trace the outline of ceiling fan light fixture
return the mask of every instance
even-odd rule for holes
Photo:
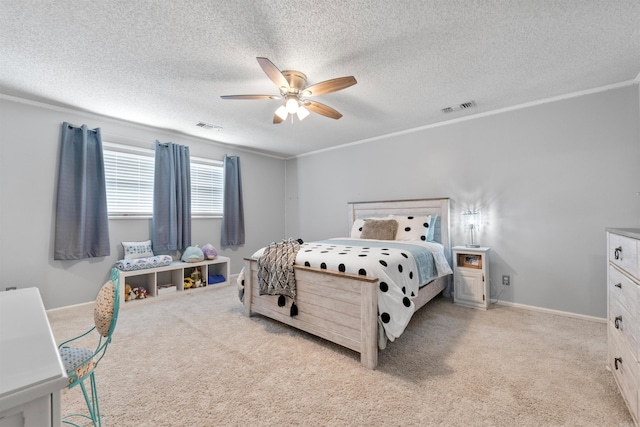
[[[275,112],[275,114],[283,120],[287,120],[286,119],[288,116],[288,112],[285,106],[286,105],[281,105]]]
[[[296,98],[292,97],[288,97],[288,98],[285,104],[287,112],[291,114],[296,114],[300,106],[298,101]]]
[[[297,116],[300,121],[304,120],[310,113],[308,109],[303,106],[300,106],[297,111]]]

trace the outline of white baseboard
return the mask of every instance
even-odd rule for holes
[[[572,318],[591,321],[599,323],[606,323],[608,319],[598,317],[579,314],[550,309],[527,305],[505,301],[497,301],[495,304],[533,311],[541,312],[551,314],[559,315]]]
[[[71,308],[76,307],[80,307],[86,305],[91,305],[95,304],[95,300],[93,301],[66,306],[54,308],[46,310],[47,313]],[[237,282],[237,278],[239,274],[231,274],[228,282],[226,286],[236,286]]]
[[[94,301],[90,301],[88,302],[65,306],[49,309],[46,310],[47,313],[56,311],[63,310],[75,307],[79,307],[87,305],[92,305],[95,303],[95,299]]]

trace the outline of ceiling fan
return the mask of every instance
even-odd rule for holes
[[[324,104],[305,98],[326,94],[344,89],[357,83],[356,79],[352,76],[342,77],[324,81],[307,87],[307,78],[305,74],[299,71],[291,70],[280,71],[270,60],[264,57],[257,57],[257,61],[263,70],[280,90],[280,95],[229,95],[221,96],[222,99],[238,99],[242,100],[253,99],[284,99],[285,101],[275,112],[273,123],[277,124],[282,122],[290,115],[297,115],[299,120],[303,120],[312,112],[334,119],[340,119],[343,115],[336,110]]]

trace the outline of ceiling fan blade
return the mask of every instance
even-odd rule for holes
[[[283,119],[276,114],[275,113],[273,120],[273,124],[278,124],[284,121],[283,120]]]
[[[226,96],[221,96],[222,99],[233,99],[242,100],[263,99],[280,99],[280,96],[274,95],[224,95]]]
[[[305,107],[313,112],[336,120],[341,118],[343,115],[336,110],[324,104],[315,101],[307,100],[303,103]]]
[[[347,76],[324,81],[305,88],[303,92],[302,91],[302,96],[316,96],[325,94],[341,90],[356,84],[357,82],[354,76]]]
[[[282,73],[269,59],[262,57],[257,57],[258,62],[261,67],[267,76],[275,83],[277,87],[285,92],[289,90],[290,86],[287,80]]]

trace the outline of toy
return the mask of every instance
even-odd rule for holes
[[[143,287],[138,287],[133,289],[133,293],[135,294],[135,299],[145,299],[147,296],[147,290]]]
[[[194,286],[195,283],[194,283],[193,279],[189,278],[184,278],[184,290],[189,289]]]
[[[190,276],[194,283],[193,287],[200,287],[204,286],[203,282],[202,281],[202,274],[199,268],[195,267],[197,268],[194,268]]]
[[[126,302],[127,301],[128,301],[135,298],[136,297],[130,285],[129,284],[125,284],[124,298]]]
[[[218,254],[216,249],[215,248],[212,244],[208,243],[209,244],[205,244],[202,248],[203,253],[205,257],[206,258],[210,260],[216,259]]]
[[[185,250],[182,256],[182,261],[187,262],[198,262],[204,260],[204,255],[202,250],[197,246],[188,246]]]

